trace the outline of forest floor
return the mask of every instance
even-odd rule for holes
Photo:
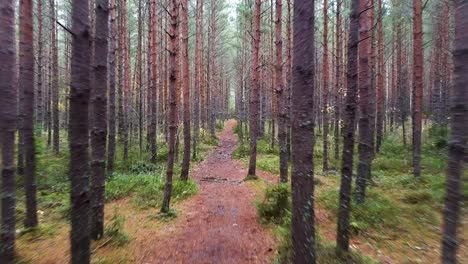
[[[232,154],[237,144],[237,138],[233,132],[236,122],[231,120],[225,123],[225,129],[219,135],[219,146],[210,152],[204,162],[194,167],[190,176],[195,179],[199,186],[200,190],[194,197],[181,204],[178,208],[179,216],[174,222],[159,230],[160,236],[153,237],[146,245],[147,253],[140,263],[271,263],[275,252],[275,240],[270,232],[258,223],[254,202],[259,192],[248,182],[244,181],[247,171],[241,162],[232,159]],[[273,175],[261,174],[268,179],[274,179]]]
[[[265,181],[276,181],[277,177],[267,173],[260,173],[263,180],[257,181],[243,181],[248,172],[242,162],[232,159],[232,153],[237,145],[237,137],[232,131],[237,123],[233,120],[226,122],[224,130],[218,134],[219,146],[209,151],[203,162],[194,165],[189,176],[198,184],[199,191],[189,199],[172,204],[177,218],[161,217],[158,213],[158,208],[137,208],[131,195],[106,203],[106,223],[114,226],[115,231],[124,234],[122,246],[117,240],[106,237],[92,244],[92,263],[272,263],[275,255],[277,242],[272,230],[259,223],[255,207],[255,199],[261,195],[263,188],[255,187]],[[69,223],[63,219],[51,222],[49,218],[38,230],[20,236],[17,245],[21,263],[67,263],[69,258]],[[122,219],[123,223],[115,224],[115,219]]]

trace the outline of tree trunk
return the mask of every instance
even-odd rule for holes
[[[337,249],[339,253],[344,253],[349,251],[349,237],[351,202],[351,189],[353,165],[355,130],[355,125],[357,102],[358,72],[358,54],[359,32],[359,19],[360,9],[359,4],[360,0],[352,0],[351,5],[348,51],[348,60],[347,65],[348,69],[347,80],[346,103],[344,115],[343,139],[344,138],[343,146],[341,176],[341,181],[339,199],[338,219],[337,228]]]
[[[356,203],[364,203],[366,193],[366,189],[370,175],[373,152],[372,144],[373,130],[371,124],[371,115],[371,100],[372,72],[371,68],[372,62],[372,51],[371,47],[372,43],[373,4],[373,0],[360,0],[360,6],[361,14],[359,18],[359,30],[360,34],[359,51],[359,111],[360,109],[358,127],[359,135],[359,143],[358,147],[359,161],[357,170],[356,185]]]
[[[328,130],[329,126],[328,113],[328,105],[329,83],[329,73],[328,50],[328,0],[323,0],[323,13],[324,17],[323,32],[323,70],[322,74],[323,80],[323,94],[322,103],[323,107],[322,111],[323,125],[323,164],[322,168],[324,173],[329,170],[328,165],[328,147]]]
[[[169,17],[170,15],[169,42],[169,92],[168,97],[169,109],[168,118],[169,132],[168,153],[166,175],[166,179],[163,202],[162,205],[161,212],[165,213],[169,212],[172,187],[175,152],[175,148],[178,125],[178,100],[177,95],[179,94],[178,89],[178,79],[179,75],[178,72],[179,66],[178,68],[177,58],[179,50],[179,8],[179,4],[178,0],[171,0],[170,2]]]
[[[60,137],[59,124],[59,80],[58,57],[57,28],[56,24],[57,15],[55,7],[55,0],[50,0],[50,15],[52,19],[51,37],[52,45],[52,76],[51,97],[52,106],[53,128],[53,134],[52,143],[55,154],[59,154],[59,141]]]
[[[16,86],[16,82],[15,78],[16,74],[16,64],[15,17],[15,1],[11,0],[0,1],[0,40],[0,81],[0,118],[1,168],[2,179],[1,200],[1,240],[0,257],[5,264],[10,264],[14,263],[15,251],[15,235],[16,231],[15,226],[15,175],[14,150],[17,110]]]
[[[43,121],[44,115],[44,108],[43,91],[44,87],[43,82],[43,10],[42,12],[43,6],[42,1],[37,1],[37,21],[38,25],[37,30],[38,30],[37,39],[37,45],[38,49],[37,56],[37,78],[36,113],[36,123],[39,127],[38,131],[38,135],[41,135],[44,123]]]
[[[285,102],[284,90],[283,73],[283,61],[282,56],[283,48],[282,25],[282,0],[276,0],[276,10],[275,31],[276,59],[276,69],[275,73],[276,91],[276,96],[278,128],[278,134],[280,153],[280,181],[284,183],[288,181],[288,161],[287,144],[286,111],[284,106]]]
[[[29,228],[37,226],[38,222],[37,215],[36,186],[36,179],[35,172],[36,168],[35,157],[34,122],[34,49],[32,0],[22,0],[20,3],[19,56],[19,63],[20,67],[19,78],[19,89],[20,95],[23,99],[20,102],[21,113],[23,114],[20,127],[22,137],[25,162],[24,173],[24,182],[26,201],[26,214],[24,222],[25,227]]]
[[[143,67],[142,58],[142,36],[143,34],[142,29],[143,25],[142,16],[142,0],[138,0],[138,40],[137,59],[138,67],[137,71],[138,81],[138,100],[137,104],[138,114],[138,133],[139,151],[141,157],[143,148],[143,93],[142,76],[143,72],[142,65]]]
[[[88,144],[88,117],[90,86],[90,41],[88,0],[73,0],[72,5],[72,32],[74,33],[72,43],[71,78],[70,105],[70,120],[69,129],[70,151],[71,206],[71,262],[75,264],[90,263],[90,241],[89,218],[90,209],[89,190],[89,178],[88,173],[89,169]]]
[[[248,176],[256,176],[257,143],[257,139],[259,134],[259,128],[260,122],[259,118],[260,104],[260,60],[259,55],[261,34],[260,30],[261,12],[261,0],[255,0],[255,8],[253,20],[254,20],[254,34],[253,38],[252,59],[252,84],[250,96],[250,107],[249,111],[250,117],[250,156],[248,172]]]
[[[93,120],[91,135],[92,152],[91,169],[91,185],[92,189],[91,196],[91,235],[94,240],[102,238],[104,231],[104,224],[105,180],[105,169],[107,126],[107,77],[108,71],[107,67],[108,59],[108,40],[109,4],[108,0],[97,0],[95,10],[95,26],[94,59],[93,75],[94,81],[94,85],[92,93],[92,100]]]
[[[157,33],[156,29],[157,17],[157,6],[156,0],[151,0],[149,10],[150,8],[150,24],[149,28],[150,54],[151,58],[150,59],[150,90],[149,88],[150,97],[149,108],[151,109],[150,122],[150,135],[149,139],[150,143],[151,160],[154,164],[157,160],[157,125],[158,121],[157,88],[157,80],[158,75],[157,68]]]
[[[314,131],[314,112],[310,110],[314,109],[314,75],[315,71],[314,50],[315,33],[314,22],[314,1],[304,1],[296,0],[294,3],[294,29],[293,64],[292,107],[292,176],[291,180],[292,184],[292,235],[293,263],[316,263],[315,244],[314,195],[314,174],[313,153]]]
[[[109,67],[109,106],[108,125],[109,129],[108,138],[108,148],[107,169],[108,173],[113,173],[114,169],[115,153],[116,145],[116,126],[115,122],[116,116],[115,108],[116,90],[116,67],[117,45],[117,20],[116,22],[117,9],[116,0],[111,0],[110,5],[111,20],[110,21],[110,38]]]
[[[423,85],[423,43],[422,20],[422,0],[413,0],[414,19],[413,24],[413,58],[414,62],[413,81],[413,132],[413,173],[415,177],[419,178],[421,173],[420,160],[421,162],[421,145],[422,123],[422,107]]]
[[[457,225],[459,224],[460,210],[460,201],[463,200],[461,191],[464,159],[468,156],[468,151],[467,147],[468,139],[468,107],[468,26],[468,2],[461,0],[455,1],[455,31],[454,54],[454,83],[451,108],[452,114],[451,135],[449,151],[445,204],[443,216],[442,263],[447,264],[453,264],[457,263],[456,256],[459,240],[457,237]]]
[[[340,132],[340,113],[342,100],[340,95],[342,86],[341,77],[342,79],[342,72],[341,68],[342,60],[342,49],[341,20],[341,10],[342,0],[338,0],[336,8],[336,61],[335,84],[334,99],[335,103],[334,108],[334,154],[335,161],[339,159],[339,154]]]
[[[199,139],[200,123],[200,102],[201,86],[202,70],[200,58],[202,55],[203,49],[202,44],[202,35],[203,13],[203,0],[196,0],[196,18],[195,47],[194,84],[193,103],[194,101],[193,109],[193,113],[194,121],[193,119],[194,128],[194,132],[192,146],[193,147],[192,156],[195,159],[197,156],[197,147]]]
[[[182,68],[183,74],[182,78],[183,100],[183,122],[184,130],[183,128],[184,138],[184,151],[180,178],[183,180],[187,180],[189,171],[190,161],[191,126],[190,125],[190,98],[189,75],[189,69],[188,46],[188,0],[181,0],[182,15],[181,19],[182,27],[182,47],[181,51],[182,57]]]
[[[383,135],[385,115],[385,87],[384,80],[385,76],[384,55],[384,41],[383,18],[384,14],[383,7],[383,0],[378,0],[378,20],[377,24],[378,32],[378,61],[377,65],[378,69],[377,74],[377,109],[376,132],[376,152],[378,152],[382,143],[383,139]]]

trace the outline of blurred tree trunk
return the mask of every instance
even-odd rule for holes
[[[358,49],[360,25],[359,24],[360,8],[359,4],[361,0],[352,0],[351,5],[350,21],[348,42],[347,80],[346,101],[344,115],[343,137],[344,137],[342,158],[341,179],[338,214],[337,233],[337,250],[340,254],[344,254],[349,251],[349,241],[351,202],[351,190],[353,167],[355,132],[355,124],[357,104],[358,76]]]
[[[451,108],[452,114],[451,123],[451,135],[449,151],[445,205],[443,215],[442,261],[445,264],[453,264],[457,263],[457,251],[459,240],[457,237],[457,228],[459,223],[460,211],[460,203],[462,199],[462,193],[461,189],[462,185],[461,178],[463,174],[464,164],[468,155],[467,145],[468,141],[468,109],[468,18],[468,2],[461,0],[455,1],[455,31],[454,54],[454,84]]]

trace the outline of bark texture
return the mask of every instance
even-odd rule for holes
[[[176,141],[178,126],[178,100],[177,96],[179,95],[178,80],[179,73],[178,68],[177,58],[179,51],[179,4],[178,0],[171,0],[169,12],[170,19],[169,38],[169,86],[168,101],[169,105],[168,122],[169,133],[167,167],[166,174],[166,179],[163,202],[161,208],[161,212],[166,213],[170,210],[170,201],[172,192],[172,188]]]
[[[348,41],[349,39],[348,50],[348,66],[347,83],[348,87],[346,93],[346,103],[344,111],[343,144],[341,179],[339,201],[337,231],[337,248],[338,252],[349,252],[349,237],[351,202],[351,189],[353,166],[355,131],[355,124],[357,105],[358,73],[358,61],[359,15],[360,11],[359,6],[359,0],[352,0],[351,4],[350,23]]]
[[[69,136],[70,144],[70,168],[71,190],[71,260],[72,264],[81,264],[90,262],[90,223],[89,218],[90,214],[89,179],[88,133],[89,129],[88,114],[90,90],[90,52],[91,47],[89,25],[89,9],[88,0],[73,0],[72,5],[72,30],[73,34],[72,45],[71,76]]]
[[[26,214],[24,222],[25,227],[34,227],[38,225],[37,211],[36,188],[36,178],[35,174],[36,170],[35,155],[34,126],[34,48],[33,25],[33,14],[32,10],[33,4],[31,0],[20,0],[20,25],[19,36],[20,40],[19,45],[19,63],[20,67],[19,74],[19,91],[22,97],[21,112],[23,114],[20,128],[22,136],[24,156],[24,184],[26,200]]]
[[[414,66],[413,75],[413,124],[413,140],[412,144],[413,150],[413,175],[418,178],[421,176],[421,168],[420,164],[421,160],[421,145],[422,123],[422,108],[423,86],[423,43],[422,20],[422,0],[413,0],[413,10],[414,14],[413,19],[413,62]]]
[[[314,191],[314,174],[313,153],[314,131],[314,89],[314,75],[315,71],[314,62],[314,37],[315,32],[314,25],[315,20],[314,13],[314,1],[306,0],[297,0],[294,2],[293,35],[294,39],[293,46],[293,69],[292,73],[293,77],[292,90],[292,176],[291,180],[292,186],[292,231],[293,263],[316,263],[315,244]]]
[[[15,140],[17,99],[16,96],[15,78],[16,74],[15,66],[16,62],[15,21],[14,5],[15,1],[11,0],[0,1],[0,62],[0,98],[0,123],[1,163],[2,189],[1,190],[1,238],[0,259],[6,264],[14,263],[15,251],[15,185],[14,144]]]
[[[357,203],[362,203],[365,201],[366,189],[370,175],[373,152],[373,131],[371,119],[373,115],[371,112],[372,66],[372,26],[373,0],[360,0],[359,33],[359,80],[359,122],[358,120],[359,141],[358,148],[359,158],[356,181],[356,199]]]
[[[260,58],[259,56],[261,36],[260,28],[261,26],[261,0],[255,0],[255,7],[253,19],[254,32],[253,41],[251,64],[252,70],[252,85],[250,95],[250,107],[249,111],[250,117],[249,123],[250,127],[250,156],[248,172],[248,176],[256,176],[257,144],[257,139],[259,134],[260,124],[260,120],[259,116],[260,112]]]
[[[184,151],[181,172],[180,178],[187,181],[188,177],[190,164],[191,138],[190,106],[189,66],[188,47],[188,0],[181,0],[181,18],[182,28],[181,26],[182,40],[181,52],[182,58],[182,79],[183,101],[183,123],[184,145]]]
[[[282,53],[283,53],[282,21],[282,0],[276,0],[276,19],[275,24],[276,66],[275,76],[276,86],[276,97],[278,120],[278,134],[280,153],[280,181],[284,183],[288,181],[288,162],[287,141],[286,114],[286,110],[284,106],[285,100],[284,92],[283,63]]]
[[[468,2],[463,0],[457,0],[455,3],[455,31],[454,54],[454,84],[451,108],[452,116],[451,133],[451,138],[449,142],[449,151],[445,205],[443,215],[442,264],[453,264],[457,263],[457,251],[459,240],[457,233],[457,227],[459,222],[460,212],[460,203],[462,199],[461,183],[464,167],[464,162],[468,154],[467,144],[468,142],[468,82],[468,15]]]
[[[91,196],[91,235],[94,240],[102,238],[104,231],[104,226],[105,178],[105,171],[107,128],[107,84],[108,80],[107,76],[108,72],[107,66],[108,62],[108,40],[109,30],[108,26],[109,20],[109,4],[108,0],[97,0],[95,10],[95,32],[94,55],[94,64],[93,71],[94,85],[92,95],[92,108],[93,112],[91,136],[92,153],[91,168],[91,185],[92,189]]]

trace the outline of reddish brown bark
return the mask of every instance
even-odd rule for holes
[[[276,66],[275,77],[276,91],[276,105],[278,117],[278,134],[280,153],[280,182],[288,182],[288,162],[287,143],[286,136],[287,138],[286,121],[286,111],[284,106],[285,102],[285,98],[283,76],[283,60],[282,56],[283,50],[282,23],[282,0],[276,0],[276,18],[275,22]]]
[[[342,86],[342,72],[341,68],[342,62],[342,47],[343,49],[342,40],[342,30],[341,26],[342,22],[341,11],[342,0],[337,0],[336,13],[336,52],[335,79],[334,102],[334,156],[335,160],[339,160],[339,154],[340,132],[340,113],[342,100],[340,95]]]
[[[292,237],[293,263],[316,263],[315,244],[314,195],[314,168],[313,159],[314,123],[314,102],[314,72],[315,74],[314,44],[315,32],[314,1],[295,0],[294,5],[294,33],[293,60],[292,109],[292,174],[291,178],[292,188]]]
[[[323,139],[323,162],[322,166],[323,172],[328,171],[328,150],[329,146],[328,135],[329,124],[328,115],[328,108],[329,86],[329,72],[328,49],[328,0],[323,0],[323,14],[324,18],[323,31],[323,53],[322,76],[323,80],[322,87],[322,105]]]
[[[358,76],[358,54],[359,32],[359,20],[360,8],[359,4],[360,0],[352,0],[351,4],[350,23],[348,41],[347,81],[346,102],[344,116],[343,139],[344,137],[342,158],[341,177],[339,200],[337,231],[337,249],[339,253],[344,253],[349,251],[349,241],[351,202],[351,188],[353,168],[354,147],[355,133],[355,124],[357,104]]]
[[[421,160],[421,145],[422,123],[422,107],[423,85],[423,43],[422,20],[422,0],[413,0],[413,9],[414,13],[413,22],[413,63],[414,67],[413,74],[413,140],[413,173],[415,177],[419,178],[421,173],[421,168],[420,164]]]
[[[70,142],[70,168],[71,190],[71,262],[74,264],[89,263],[90,259],[90,243],[89,220],[90,207],[89,192],[89,178],[88,174],[89,170],[88,133],[88,115],[90,88],[90,48],[89,15],[88,4],[88,0],[73,0],[72,5],[72,32],[74,33],[72,43],[71,77],[70,106],[69,138]]]
[[[371,112],[372,74],[372,44],[373,4],[373,0],[360,0],[360,4],[359,31],[360,32],[359,53],[359,121],[358,119],[359,143],[358,147],[359,159],[356,181],[356,199],[357,203],[362,203],[365,201],[366,189],[370,176],[371,164],[373,153],[372,141],[373,133],[372,123],[371,119],[373,115]]]
[[[453,264],[457,263],[457,252],[459,240],[457,233],[457,228],[459,223],[460,211],[460,204],[462,199],[462,178],[464,166],[468,153],[467,145],[468,141],[468,80],[468,15],[468,2],[461,0],[455,1],[455,31],[454,54],[454,83],[451,108],[452,115],[451,124],[451,134],[449,150],[446,192],[445,205],[443,215],[442,261],[445,264]]]
[[[156,0],[151,0],[149,10],[150,14],[149,39],[150,45],[149,43],[150,61],[149,71],[150,77],[150,86],[149,91],[150,95],[149,108],[151,113],[150,116],[151,120],[150,121],[149,135],[151,158],[151,162],[156,162],[157,158],[157,129],[158,119],[157,84],[158,79],[157,58],[157,33],[156,29],[157,17],[157,7]]]
[[[116,125],[115,121],[116,117],[116,111],[115,107],[116,97],[116,73],[117,39],[117,23],[116,19],[117,13],[117,9],[116,0],[110,0],[110,27],[110,40],[109,65],[109,112],[108,117],[109,134],[108,132],[107,169],[108,173],[112,173],[114,170],[116,134]]]
[[[384,80],[385,76],[384,55],[384,38],[383,21],[383,17],[384,13],[382,0],[378,0],[378,18],[377,22],[378,38],[377,75],[377,108],[376,131],[376,151],[378,152],[382,143],[383,137],[384,124],[385,116],[385,87]]]
[[[107,65],[108,61],[109,9],[109,4],[108,0],[97,0],[95,10],[95,22],[94,59],[93,72],[94,84],[91,101],[92,105],[92,117],[91,144],[92,148],[91,159],[91,234],[93,239],[100,239],[104,234],[104,217],[105,171],[107,128],[107,84],[108,80],[107,76],[108,72]]]
[[[56,19],[57,19],[57,14],[55,6],[55,0],[50,0],[50,17],[52,18],[51,25],[51,31],[52,59],[52,76],[51,99],[53,132],[52,143],[54,152],[57,154],[59,153],[60,136],[59,125],[59,80],[58,57],[58,47]]]
[[[169,83],[168,104],[169,102],[168,125],[169,130],[168,153],[166,175],[166,179],[164,195],[161,212],[166,213],[170,210],[170,202],[172,190],[172,186],[175,152],[175,148],[178,125],[178,99],[179,89],[178,85],[179,69],[177,61],[177,57],[179,52],[179,4],[178,0],[171,0],[170,2],[169,17],[170,15],[169,42]]]
[[[37,4],[37,31],[38,29],[37,40],[38,38],[37,45],[38,49],[37,53],[37,84],[36,120],[37,125],[39,125],[38,134],[39,136],[42,132],[44,121],[44,110],[43,91],[44,87],[43,82],[43,10],[42,12],[43,6],[42,1],[38,1]]]
[[[250,95],[250,108],[249,110],[250,118],[249,122],[250,126],[250,156],[248,172],[248,176],[255,176],[256,174],[257,145],[257,140],[259,133],[260,118],[259,120],[260,105],[260,58],[259,58],[261,31],[260,33],[261,22],[260,24],[261,4],[261,0],[255,0],[255,7],[253,19],[254,31],[251,63],[252,71],[252,85]]]
[[[24,184],[26,200],[26,214],[24,222],[25,227],[35,227],[38,223],[37,212],[36,189],[36,171],[35,154],[34,125],[34,48],[33,25],[33,15],[32,11],[33,5],[32,1],[28,0],[21,0],[20,3],[19,51],[19,63],[20,67],[19,74],[19,91],[22,98],[20,105],[22,116],[20,129],[21,131],[24,155]]]
[[[201,63],[201,59],[203,52],[202,34],[203,14],[203,0],[196,0],[196,21],[195,44],[195,64],[194,75],[193,103],[194,101],[193,110],[193,116],[194,132],[192,145],[193,149],[192,153],[194,159],[197,155],[197,147],[199,138],[200,124],[200,95],[202,95],[202,88],[201,86],[202,82],[201,78],[203,77]]]
[[[182,12],[181,17],[182,28],[181,26],[182,40],[181,54],[182,56],[182,69],[183,73],[182,78],[183,102],[183,118],[184,150],[181,172],[180,178],[183,180],[187,180],[189,171],[190,164],[191,138],[190,105],[190,97],[189,74],[188,42],[188,0],[181,0],[181,8]]]

